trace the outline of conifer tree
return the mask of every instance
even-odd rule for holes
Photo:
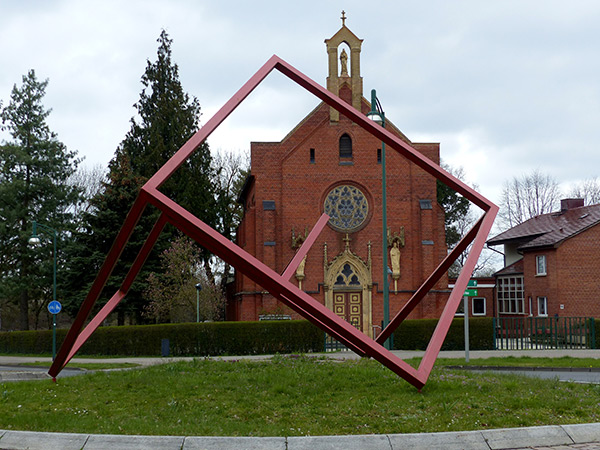
[[[108,179],[103,183],[101,191],[89,201],[91,208],[84,213],[78,228],[73,234],[67,246],[68,264],[66,270],[64,290],[71,294],[65,299],[64,310],[73,317],[85,298],[110,249],[115,238],[144,181],[142,177],[134,175],[127,156],[119,155],[110,162]],[[152,226],[151,217],[144,215],[121,256],[98,301],[98,306],[102,305],[116,292],[143,242],[146,236],[143,230]],[[125,316],[129,315],[135,323],[141,316],[137,309],[143,307],[141,294],[144,289],[143,281],[138,277],[125,300],[119,306],[117,310],[119,324],[124,324]]]
[[[160,33],[156,62],[148,61],[141,80],[143,87],[139,100],[134,106],[138,115],[131,119],[131,128],[119,146],[109,166],[109,180],[100,194],[94,201],[91,213],[85,216],[86,232],[79,234],[73,246],[73,253],[81,255],[79,264],[72,267],[70,282],[75,289],[79,279],[86,279],[70,308],[70,312],[76,312],[80,303],[86,295],[93,280],[89,273],[82,273],[91,268],[94,276],[107,253],[138,193],[140,188],[198,129],[200,106],[198,100],[185,93],[179,79],[178,67],[172,60],[171,43],[165,30]],[[211,165],[211,157],[208,145],[203,143],[196,151],[159,190],[207,223],[214,226],[217,220],[214,180],[215,172]],[[160,271],[158,255],[167,248],[173,231],[171,227],[167,227],[128,294],[118,307],[119,323],[123,323],[124,316],[129,315],[135,323],[143,320],[142,314],[147,303],[144,293],[144,286],[150,273]],[[101,298],[104,302],[115,292],[158,216],[157,210],[150,206],[136,227]],[[203,263],[208,267],[209,255],[203,252]]]
[[[449,187],[437,179],[437,200],[439,204],[443,209],[445,213],[445,221],[446,243],[450,250],[463,238],[463,232],[459,223],[461,219],[467,215],[470,209],[470,202],[465,198],[460,195],[453,189]],[[460,180],[464,180],[465,175],[462,166],[457,169],[443,163],[441,167]]]
[[[139,124],[135,117],[131,119],[131,128],[117,150],[116,155],[126,155],[130,162],[133,173],[146,179],[150,178],[198,130],[200,107],[198,100],[184,92],[179,78],[178,67],[172,60],[171,45],[172,41],[164,29],[160,34],[156,61],[152,62],[148,61],[142,80],[143,89],[135,106],[139,120]],[[212,160],[208,144],[204,142],[159,190],[170,197],[211,226],[215,226],[217,222],[216,193],[215,180],[217,175],[211,164]]]
[[[59,231],[59,238],[72,228],[72,218],[68,208],[78,200],[78,190],[68,183],[68,179],[75,170],[78,163],[75,152],[69,152],[47,125],[46,120],[51,111],[45,109],[42,102],[49,80],[39,81],[32,69],[23,78],[22,87],[14,86],[9,103],[0,113],[4,130],[9,131],[12,141],[0,144],[0,299],[19,304],[19,329],[28,330],[31,302],[44,303],[52,297],[52,271],[53,255],[52,236],[47,236],[49,244],[37,249],[28,249],[28,239],[31,235],[33,220]]]

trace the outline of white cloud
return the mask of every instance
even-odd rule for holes
[[[442,158],[451,164],[464,166],[470,180],[494,201],[504,180],[538,168],[565,183],[599,174],[600,154],[595,147],[600,138],[600,61],[597,57],[600,29],[596,26],[600,11],[600,3],[593,1],[566,2],[555,0],[485,2],[470,0],[375,4],[349,0],[343,3],[309,1],[302,3],[233,0],[228,2],[135,0],[131,2],[56,0],[0,3],[0,41],[8,44],[1,49],[0,98],[7,104],[12,86],[21,82],[21,76],[33,67],[41,79],[50,78],[45,105],[53,110],[48,123],[66,145],[86,156],[89,162],[106,164],[129,128],[147,59],[154,59],[160,29],[166,29],[173,40],[173,55],[185,90],[198,98],[203,109],[203,124],[273,54],[277,54],[321,84],[325,84],[327,62],[324,41],[339,29],[341,8],[346,9],[347,25],[364,40],[361,60],[365,94],[376,88],[387,115],[410,139],[441,142]],[[317,104],[314,99],[279,76],[271,76],[209,140],[213,148],[248,148],[250,140],[280,139]]]

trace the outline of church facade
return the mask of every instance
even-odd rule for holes
[[[237,233],[237,244],[279,273],[283,271],[322,213],[327,213],[331,218],[291,280],[303,290],[371,337],[378,335],[384,315],[383,285],[384,267],[384,244],[382,220],[382,158],[385,158],[387,189],[387,224],[385,249],[388,260],[389,305],[391,318],[400,309],[446,255],[444,213],[436,200],[436,179],[392,150],[384,151],[381,142],[335,110],[321,102],[280,142],[251,142],[251,172],[238,199],[244,205],[244,216]],[[344,25],[332,38],[326,40],[328,67],[327,89],[366,115],[371,109],[371,103],[363,96],[363,82],[360,71],[361,40]],[[300,317],[242,274],[236,273],[234,285],[228,301],[227,320],[259,320],[261,316],[283,314]],[[448,279],[443,277],[409,318],[438,318],[448,297]],[[386,128],[439,165],[439,143],[413,143],[386,117]]]

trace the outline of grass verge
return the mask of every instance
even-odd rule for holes
[[[56,385],[48,381],[9,383],[0,384],[0,429],[154,435],[280,436],[386,433],[430,432],[594,422],[600,421],[600,390],[598,386],[523,378],[514,375],[484,374],[436,368],[421,393],[378,363],[368,360],[333,362],[304,357],[295,358],[277,357],[271,362],[223,361],[194,360],[120,372],[103,372],[61,379]]]

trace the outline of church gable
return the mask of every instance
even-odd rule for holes
[[[382,144],[380,140],[324,103],[320,103],[279,142],[252,142],[251,147],[254,208],[244,218],[239,230],[247,247],[255,249],[255,256],[279,273],[295,255],[302,230],[306,233],[325,211],[331,218],[293,277],[300,288],[372,337],[382,320],[383,274],[384,251],[389,253],[390,281],[393,285],[390,303],[393,312],[398,310],[446,255],[443,212],[436,203],[436,179],[398,153],[388,148],[386,158],[387,233],[393,236],[403,234],[402,245],[383,247],[382,204]],[[331,39],[326,40],[329,66],[328,89],[366,115],[371,109],[370,103],[363,97],[360,73],[360,47],[362,42],[344,25]],[[236,320],[257,320],[258,315],[279,307],[276,300],[258,287],[237,278],[235,298],[241,301],[234,314]],[[433,160],[439,162],[439,144],[413,144],[387,119],[386,128]],[[433,294],[434,300],[419,313],[424,317],[438,313],[444,302]],[[447,287],[447,281],[443,279],[434,287],[440,291]]]

